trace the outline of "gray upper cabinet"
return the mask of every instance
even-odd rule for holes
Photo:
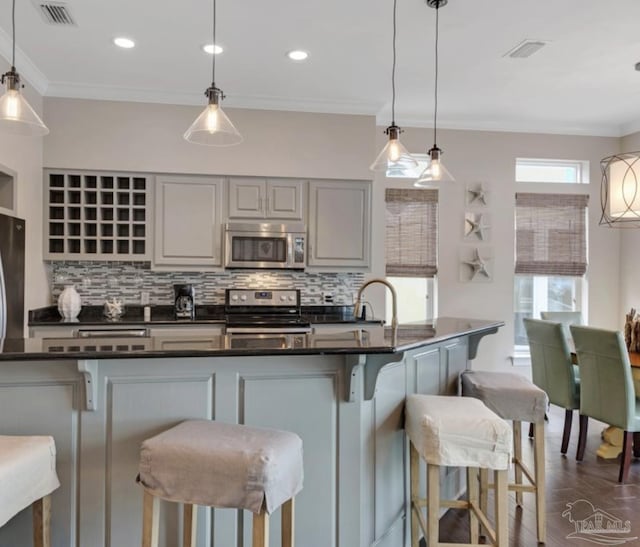
[[[130,174],[117,172],[45,170],[44,179],[44,258],[51,260],[107,260],[148,261],[151,257],[149,232],[150,222],[151,176],[143,174]]]
[[[229,180],[228,204],[228,219],[270,219],[303,220],[303,210],[305,182],[282,179],[270,179],[234,177]]]
[[[157,176],[156,180],[155,197],[155,220],[153,266],[161,269],[166,266],[196,267],[200,269],[204,267],[220,267],[222,263],[221,231],[224,178],[218,177]]]
[[[365,270],[370,268],[371,208],[371,183],[367,181],[309,181],[308,268],[328,271],[350,269]]]

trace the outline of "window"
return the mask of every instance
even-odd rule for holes
[[[386,208],[386,225],[385,248],[387,278],[396,289],[398,300],[398,319],[402,322],[418,321],[432,318],[434,309],[434,277],[437,272],[437,234],[438,190],[402,189],[387,189],[385,194]],[[386,312],[386,320],[390,323],[392,307],[389,294],[387,291]]]
[[[589,161],[563,160],[555,160],[528,158],[516,158],[516,166],[515,181],[520,182],[553,183],[564,183],[585,184],[589,183]]]
[[[516,349],[523,351],[528,347],[528,342],[522,319],[526,317],[540,318],[540,311],[582,311],[583,278],[579,277],[563,276],[548,276],[516,275],[514,296],[515,308],[515,343]]]
[[[427,154],[412,154],[411,155],[418,165],[412,170],[407,171],[403,172],[399,171],[387,170],[385,174],[386,178],[398,178],[417,179],[422,173],[426,169],[427,165],[430,160]]]
[[[586,217],[588,195],[516,193],[516,256],[514,292],[514,323],[516,350],[525,350],[528,344],[522,318],[527,317],[539,317],[540,311],[582,311],[583,280],[587,267],[587,222]]]

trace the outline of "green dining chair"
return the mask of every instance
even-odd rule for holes
[[[565,409],[565,418],[561,449],[562,455],[567,453],[573,418],[573,411],[580,409],[580,381],[575,367],[572,363],[571,351],[566,336],[565,326],[561,323],[528,318],[523,318],[524,323],[529,343],[531,359],[533,383],[546,392],[549,398],[549,402]],[[586,437],[587,425],[587,417],[581,418],[579,430],[578,449],[576,453],[576,458],[581,459],[580,447],[582,439]]]
[[[562,323],[568,338],[570,336],[569,325],[574,324],[580,325],[584,324],[581,311],[540,311],[540,318],[544,320]]]
[[[629,358],[623,336],[620,331],[613,331],[583,326],[571,325],[570,330],[575,346],[580,372],[580,414],[590,417],[617,427],[624,431],[622,453],[618,480],[622,483],[627,481],[634,442],[640,449],[640,405],[636,397]]]

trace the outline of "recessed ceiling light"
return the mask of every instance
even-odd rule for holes
[[[203,46],[202,47],[203,51],[209,54],[219,54],[223,52],[223,48],[220,46],[212,44],[207,44]]]
[[[306,60],[308,57],[308,52],[301,50],[292,50],[287,53],[287,55],[291,60],[298,61]]]
[[[118,37],[114,38],[113,43],[117,46],[122,48],[129,49],[135,47],[135,42],[132,40],[128,38],[124,37]]]

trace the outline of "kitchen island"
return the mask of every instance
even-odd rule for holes
[[[503,322],[440,317],[434,323],[403,325],[394,330],[375,327],[339,333],[257,337],[226,335],[187,337],[51,339],[4,340],[0,346],[0,431],[4,434],[50,434],[55,437],[58,453],[57,466],[62,486],[53,494],[53,547],[129,547],[140,545],[142,494],[135,482],[140,441],[189,418],[202,418],[289,430],[299,434],[304,444],[305,484],[297,499],[296,524],[297,543],[303,547],[408,546],[406,444],[403,428],[403,402],[408,393],[456,394],[458,373],[475,357],[481,337],[496,332]],[[199,508],[198,547],[249,547],[250,516],[234,510]],[[0,530],[0,545],[19,545],[29,536],[30,513],[26,510]],[[173,504],[164,505],[161,545],[178,545],[181,532],[179,509]],[[448,469],[444,487],[455,495],[461,487],[456,471]],[[279,519],[273,519],[272,542],[279,536]]]

